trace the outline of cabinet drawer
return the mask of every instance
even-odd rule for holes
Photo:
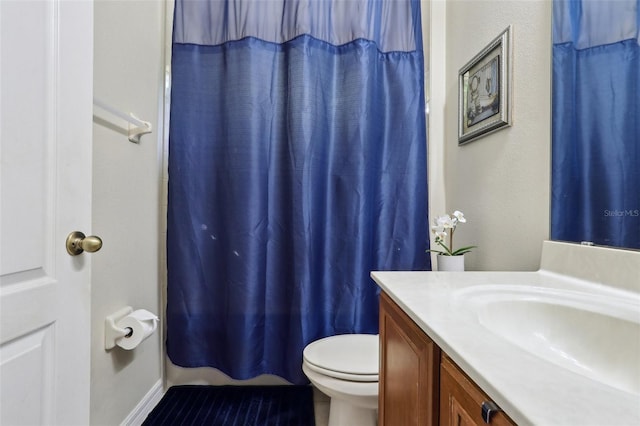
[[[474,383],[466,375],[450,358],[443,354],[441,364],[440,378],[441,382],[440,392],[440,426],[461,426],[490,424],[495,426],[516,425],[507,415],[500,411],[496,412],[490,416],[490,420],[487,424],[483,418],[483,403],[492,403],[489,397]]]

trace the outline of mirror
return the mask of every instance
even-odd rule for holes
[[[552,146],[551,239],[574,242],[589,242],[598,245],[640,249],[640,88],[640,48],[638,34],[640,0],[622,0],[614,2],[599,0],[556,0],[553,7],[552,88]]]

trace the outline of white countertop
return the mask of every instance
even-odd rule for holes
[[[623,298],[636,295],[630,292],[568,277],[547,271],[532,272],[372,272],[372,278],[459,367],[469,376],[519,425],[590,425],[605,426],[640,425],[640,395],[615,388],[563,368],[528,352],[482,326],[474,315],[460,303],[457,291],[479,285],[531,286],[588,292],[600,297],[610,296]]]

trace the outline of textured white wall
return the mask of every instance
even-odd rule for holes
[[[422,10],[429,9],[429,20],[423,19],[423,33],[424,45],[429,46],[428,51],[429,59],[425,61],[425,68],[428,63],[428,78],[424,80],[428,88],[427,93],[428,111],[428,173],[429,219],[434,218],[446,211],[445,182],[445,140],[446,90],[445,80],[447,75],[446,60],[446,4],[445,0],[427,1],[422,0],[421,4]],[[432,269],[436,269],[436,255],[432,253]],[[427,50],[425,46],[425,55]]]
[[[93,255],[92,304],[91,390],[91,425],[119,425],[161,377],[162,354],[160,333],[156,333],[131,352],[119,348],[106,352],[104,348],[104,317],[127,305],[161,314],[159,275],[159,238],[162,137],[162,98],[163,92],[165,4],[159,1],[127,1],[97,0],[95,7],[94,96],[126,112],[133,112],[141,119],[152,122],[154,133],[142,136],[139,146],[127,141],[125,122],[95,109],[94,122],[93,231],[103,238],[104,245],[101,251]],[[107,119],[111,123],[106,123],[95,116]]]
[[[457,229],[455,246],[472,245],[480,246],[468,255],[466,265],[468,270],[536,270],[539,265],[542,241],[549,236],[550,172],[551,14],[551,1],[486,1],[455,0],[446,2],[446,62],[444,140],[430,140],[430,144],[444,144],[444,189],[447,211],[462,210],[468,218],[468,222]],[[513,45],[512,126],[462,146],[457,146],[458,88],[458,71],[463,66],[510,24],[513,25]],[[432,81],[432,86],[439,86],[443,81]],[[432,210],[431,215],[442,213]]]

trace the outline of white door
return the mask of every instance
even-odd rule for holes
[[[90,351],[90,258],[101,253],[70,256],[64,247],[67,234],[77,230],[89,234],[91,230],[92,65],[93,57],[93,6],[91,1],[49,0],[0,0],[0,425],[87,425],[89,421]]]

